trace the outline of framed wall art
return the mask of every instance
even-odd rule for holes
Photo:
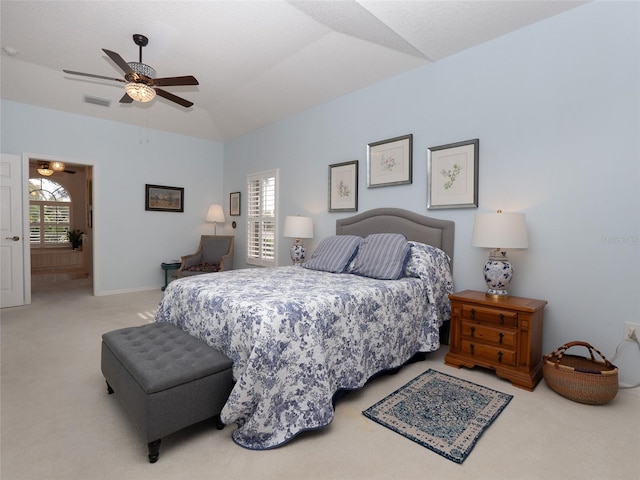
[[[478,202],[479,138],[460,142],[428,148],[427,181],[428,188],[427,197],[427,209],[464,208],[478,208]]]
[[[240,216],[241,208],[241,192],[231,192],[230,195],[230,207],[229,211],[231,216]]]
[[[184,212],[184,189],[185,188],[145,184],[145,210],[155,211]]]
[[[412,134],[393,138],[368,144],[368,152],[367,156],[368,166],[368,188],[412,183]]]
[[[358,160],[329,165],[329,212],[338,212],[357,211],[358,207]]]

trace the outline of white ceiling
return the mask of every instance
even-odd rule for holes
[[[375,1],[364,0],[314,1],[81,1],[2,1],[0,5],[2,50],[0,95],[4,99],[208,139],[224,141],[390,77],[430,63],[586,3],[578,1]],[[122,71],[102,52],[102,47],[119,53],[126,61],[138,61],[139,50],[131,38],[136,32],[149,37],[149,45],[143,49],[143,61],[156,69],[158,77],[193,75],[200,81],[197,87],[163,87],[168,91],[195,103],[189,110],[159,97],[147,104],[118,104],[124,92],[122,83],[63,74],[63,69],[122,78]],[[84,94],[112,101],[108,108],[83,102]],[[17,52],[14,57],[7,54],[7,48]]]

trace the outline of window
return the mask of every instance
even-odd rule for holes
[[[72,204],[70,195],[64,187],[54,181],[44,178],[29,178],[29,194],[30,202],[29,209],[30,231],[30,245],[35,246],[53,246],[68,245],[67,233],[71,225],[71,210]]]
[[[247,264],[263,266],[275,266],[277,262],[276,249],[277,213],[276,208],[278,169],[266,172],[247,176],[247,190],[248,194],[247,207]]]

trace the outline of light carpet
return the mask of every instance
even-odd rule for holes
[[[468,456],[483,433],[501,413],[511,400],[513,396],[430,369],[423,373],[363,412],[365,416],[456,463],[462,463]]]

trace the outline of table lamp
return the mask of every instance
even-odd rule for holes
[[[293,216],[287,216],[285,219],[283,236],[295,239],[290,251],[291,258],[294,264],[299,264],[304,262],[306,251],[304,247],[302,239],[305,238],[313,238],[313,226],[311,217]]]
[[[507,257],[507,253],[504,248],[524,249],[528,248],[528,242],[525,215],[521,213],[503,213],[500,209],[495,213],[476,214],[474,224],[472,238],[472,246],[490,248],[489,258],[483,269],[485,281],[488,287],[487,295],[504,298],[508,297],[508,288],[513,275],[513,268]]]
[[[217,235],[217,223],[225,223],[225,218],[222,207],[221,205],[214,204],[209,207],[206,218],[206,221],[210,223],[214,223],[214,234]]]

